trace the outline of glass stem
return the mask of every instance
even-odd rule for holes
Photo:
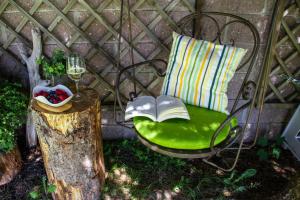
[[[75,81],[76,89],[76,96],[79,96],[79,81]]]
[[[54,75],[51,75],[51,86],[55,86],[55,82]]]

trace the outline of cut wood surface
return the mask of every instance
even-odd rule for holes
[[[85,89],[83,93],[84,102],[72,102],[72,108],[61,113],[53,113],[38,106],[35,101],[32,101],[33,117],[39,141],[41,148],[45,167],[49,182],[56,185],[57,189],[53,197],[55,199],[62,199],[66,200],[71,199],[82,200],[99,199],[101,188],[104,182],[105,176],[105,169],[103,155],[103,151],[100,121],[100,105],[98,93],[91,89]]]
[[[17,146],[14,149],[6,153],[0,153],[0,186],[5,184],[9,182],[17,175],[21,168],[22,164],[21,156],[19,150]]]

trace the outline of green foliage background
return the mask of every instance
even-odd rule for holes
[[[257,153],[258,156],[260,161],[266,161],[270,159],[271,158],[279,159],[281,155],[282,150],[281,149],[282,143],[283,145],[284,138],[279,135],[274,142],[269,142],[268,138],[264,137],[260,137],[258,140],[257,145],[259,147]]]
[[[65,55],[64,51],[63,51],[59,49],[55,49],[52,56],[50,60],[48,60],[43,56],[40,58],[36,60],[37,64],[41,65],[43,69],[44,74],[48,77],[53,76],[59,76],[65,74],[66,68],[65,70],[66,60]]]
[[[18,84],[6,82],[0,84],[0,140],[0,152],[7,152],[13,149],[15,145],[15,133],[16,129],[20,127],[25,121],[27,108],[27,102],[28,98],[21,91],[21,86]]]

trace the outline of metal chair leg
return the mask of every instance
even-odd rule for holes
[[[242,136],[242,139],[239,145],[239,149],[238,147],[237,152],[233,163],[230,168],[229,166],[228,168],[222,167],[213,162],[209,161],[210,158],[206,159],[207,158],[202,159],[203,162],[214,167],[218,169],[226,172],[230,172],[236,167],[238,160],[240,156],[241,150],[242,152],[242,147],[244,143],[244,133]]]

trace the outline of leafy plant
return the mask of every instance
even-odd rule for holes
[[[249,178],[250,179],[257,174],[255,169],[248,169],[240,174],[235,170],[228,175],[203,174],[205,175],[201,177],[198,184],[193,190],[196,197],[191,199],[200,199],[204,198],[205,200],[208,196],[214,199],[223,200],[253,188],[255,188],[260,184],[256,183],[249,182]]]
[[[48,77],[51,76],[57,76],[65,74],[66,68],[65,70],[65,66],[66,60],[64,51],[63,51],[59,49],[55,49],[52,56],[50,60],[48,60],[43,56],[36,60],[37,64],[41,65],[43,69],[44,74]]]
[[[180,182],[175,183],[174,188],[173,186],[173,191],[177,192],[180,191],[184,190],[190,183],[191,180],[188,178],[183,176],[182,175],[179,181]],[[195,194],[191,194],[192,197],[197,195]]]
[[[105,195],[113,196],[113,198],[128,199],[149,199],[153,193],[152,192],[158,189],[163,189],[167,184],[175,190],[185,188],[185,186],[189,181],[188,179],[180,174],[183,174],[185,169],[190,169],[186,160],[169,157],[156,153],[145,147],[136,140],[124,140],[122,141],[114,141],[113,143],[109,143],[104,144],[104,150],[106,167],[109,171],[103,191]]]
[[[27,97],[21,91],[21,85],[13,83],[5,82],[0,85],[0,141],[0,151],[7,152],[13,149],[15,145],[15,133],[16,129],[20,127],[24,123],[27,109]]]
[[[134,155],[132,156],[138,160],[136,161],[141,163],[141,162],[146,166],[150,167],[151,168],[157,168],[161,170],[166,170],[171,166],[178,169],[186,165],[186,161],[182,159],[173,158],[171,157],[165,156],[161,154],[155,153],[151,150],[148,148],[136,148],[141,146],[135,141],[133,140],[125,140],[121,142],[121,146],[120,148],[128,150]]]
[[[244,181],[256,175],[257,171],[254,169],[248,169],[242,173],[239,176],[235,170],[231,172],[230,176],[226,178],[223,181],[225,190],[226,189],[234,193],[244,192],[248,189],[253,187],[253,185],[248,186],[244,184]]]
[[[262,137],[258,140],[257,144],[260,148],[258,149],[257,154],[259,158],[259,160],[264,161],[268,160],[271,157],[276,158],[274,159],[279,159],[281,154],[281,146],[284,140],[282,137],[278,136],[275,141],[276,142],[270,143],[266,137]]]
[[[214,169],[208,168],[202,169],[196,160],[191,161],[183,159],[173,158],[156,153],[145,147],[138,140],[123,140],[104,143],[104,150],[106,167],[108,174],[103,190],[103,199],[157,199],[156,194],[165,191],[172,191],[173,194],[176,193],[176,199],[222,199],[227,198],[224,194],[225,190],[229,191],[232,195],[256,187],[258,183],[253,183],[249,180],[257,173],[255,169],[249,169],[242,173],[232,172],[234,174],[224,175],[216,174]]]
[[[42,178],[42,183],[41,185],[36,187],[29,193],[29,197],[32,199],[38,199],[47,200],[52,198],[48,196],[52,195],[50,194],[56,191],[56,186],[53,184],[49,184],[47,181],[47,179],[44,175]]]

